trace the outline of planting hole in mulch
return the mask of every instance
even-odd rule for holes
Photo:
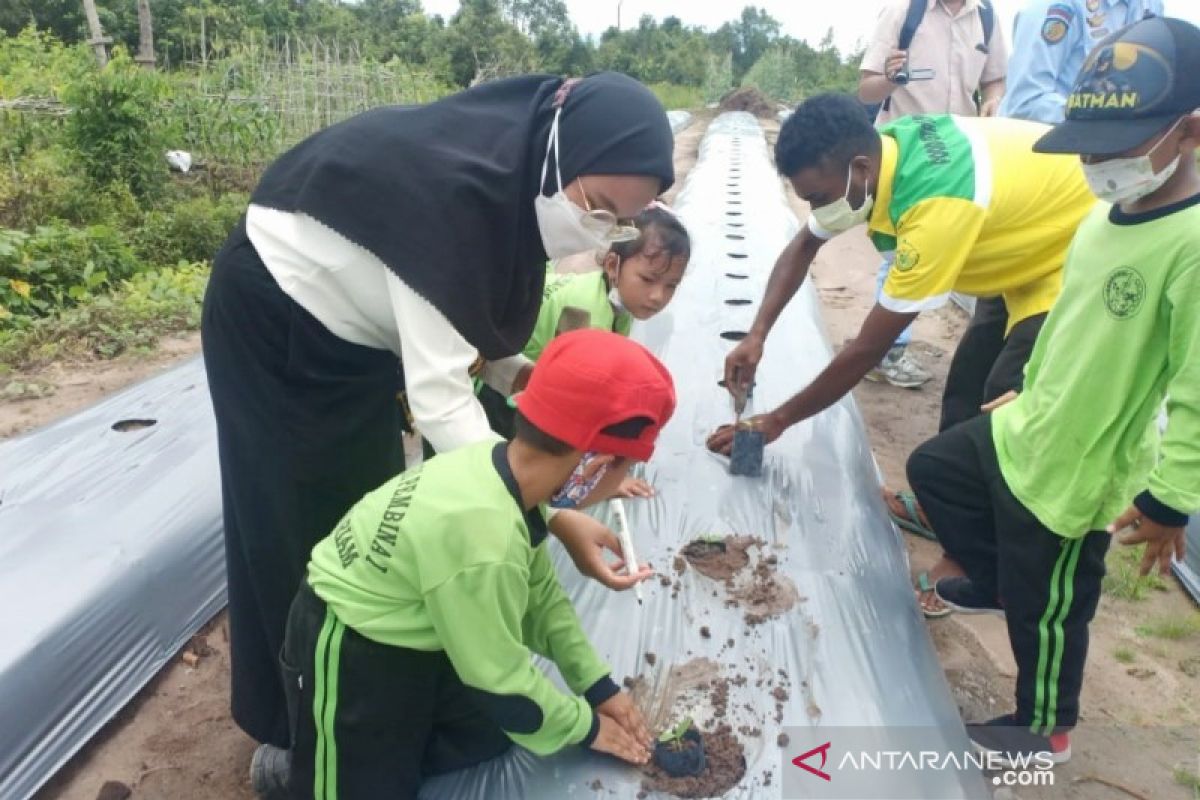
[[[748,257],[748,254],[744,253],[727,252],[727,256],[731,258],[738,259],[744,259]]]
[[[724,300],[725,304],[733,306],[737,306],[748,305],[754,301],[744,298],[732,298]]]
[[[729,272],[725,273],[726,277],[734,279],[748,279],[748,274],[736,273]]]
[[[744,227],[744,223],[740,222],[730,221],[726,223],[726,227],[733,228],[739,228]]]
[[[726,212],[727,217],[728,216],[741,216],[743,212],[737,211],[733,211],[731,210]]]
[[[743,331],[724,331],[720,333],[721,338],[733,341],[739,341],[743,339],[747,336],[747,332]]]
[[[742,234],[727,233],[725,238],[732,240],[744,240],[745,236]]]
[[[688,543],[681,551],[688,564],[704,575],[714,580],[731,582],[734,576],[749,564],[748,548],[755,542],[749,537],[740,537],[728,536],[722,539],[697,539]]]
[[[158,422],[153,419],[124,419],[116,422],[111,426],[111,429],[118,432],[130,432],[140,430],[154,426]]]

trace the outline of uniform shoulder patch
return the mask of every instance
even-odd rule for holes
[[[1071,24],[1076,14],[1075,9],[1068,5],[1061,3],[1054,3],[1049,7],[1041,29],[1041,36],[1046,43],[1053,45],[1058,43],[1065,39]]]

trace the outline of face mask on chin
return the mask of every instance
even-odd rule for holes
[[[591,477],[587,477],[587,471],[591,465],[601,454],[594,452],[586,452],[567,480],[551,498],[549,504],[552,508],[565,509],[574,509],[591,493],[604,477],[610,467],[607,463],[595,469]]]
[[[604,211],[585,210],[571,201],[564,191],[559,164],[559,126],[561,108],[556,111],[551,128],[539,186],[539,193],[534,202],[538,227],[547,256],[552,259],[559,259],[580,253],[608,248],[612,242],[629,240],[637,237],[637,231],[618,224],[615,215]],[[551,152],[555,153],[557,192],[548,198],[540,193],[544,185]]]
[[[864,200],[857,210],[851,206],[848,196],[853,174],[853,164],[848,167],[846,190],[840,199],[821,207],[812,209],[811,214],[820,227],[834,234],[839,234],[867,221],[873,208],[874,199],[867,190],[867,180],[864,178]]]
[[[1182,155],[1178,155],[1158,173],[1154,171],[1151,155],[1183,120],[1179,120],[1165,132],[1147,153],[1139,156],[1111,159],[1097,163],[1082,163],[1083,173],[1091,191],[1101,200],[1117,205],[1136,202],[1158,190],[1172,177],[1181,162]]]

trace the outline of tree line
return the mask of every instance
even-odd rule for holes
[[[809,90],[853,86],[861,53],[840,54],[828,33],[815,46],[784,33],[780,23],[759,7],[746,6],[738,16],[712,31],[684,24],[678,17],[641,17],[634,26],[610,27],[597,38],[583,36],[572,21],[563,0],[462,0],[459,11],[448,18],[424,13],[420,0],[97,0],[10,0],[0,5],[0,27],[10,36],[31,25],[67,43],[89,42],[102,51],[108,40],[138,54],[140,62],[170,68],[221,58],[249,38],[279,42],[292,36],[353,45],[361,56],[379,63],[401,62],[447,84],[462,87],[496,76],[531,71],[578,75],[605,68],[625,72],[647,83],[703,88],[706,101],[749,79],[780,100],[794,100]],[[147,52],[148,26],[152,25],[152,44]],[[90,25],[88,8],[95,8]]]

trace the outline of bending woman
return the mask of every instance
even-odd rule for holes
[[[228,579],[233,718],[258,742],[290,746],[278,660],[287,613],[312,547],[361,496],[404,469],[400,393],[405,394],[416,429],[440,452],[493,435],[472,388],[475,373],[506,395],[527,376],[529,364],[518,354],[530,337],[541,301],[546,259],[604,247],[630,233],[619,221],[630,218],[673,182],[671,131],[662,107],[645,87],[622,74],[602,73],[577,81],[531,75],[489,83],[425,106],[376,108],[318,133],[285,153],[265,172],[244,218],[215,259],[202,318],[203,348],[218,430]]]

